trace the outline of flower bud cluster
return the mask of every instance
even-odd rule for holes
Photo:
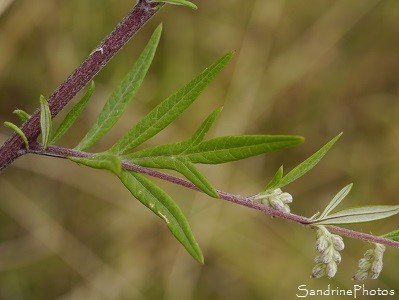
[[[292,203],[293,199],[292,195],[286,192],[281,192],[283,191],[279,188],[276,189],[267,191],[256,195],[250,198],[252,201],[260,203],[273,208],[277,210],[286,212],[290,212],[290,209],[289,204]]]
[[[383,267],[383,255],[386,248],[384,245],[376,243],[374,249],[370,249],[366,251],[363,258],[359,260],[359,264],[358,265],[359,269],[353,277],[354,280],[362,281],[368,278],[377,279]]]
[[[342,237],[338,235],[330,233],[324,226],[318,226],[317,234],[316,249],[318,253],[317,257],[315,258],[316,266],[313,268],[311,277],[315,278],[319,278],[326,275],[330,278],[334,277],[337,271],[337,267],[341,260],[341,256],[339,252],[343,250],[345,246]]]

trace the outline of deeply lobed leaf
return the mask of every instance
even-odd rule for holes
[[[110,149],[111,152],[121,154],[125,154],[161,131],[172,122],[186,109],[193,103],[205,88],[232,58],[233,53],[228,53],[222,57],[192,80],[180,90],[162,102],[157,106],[145,117],[140,121]]]
[[[296,145],[303,141],[302,137],[292,136],[264,135],[245,135],[243,136],[230,136],[220,137],[204,141],[193,147],[187,147],[187,142],[182,142],[154,147],[135,152],[125,156],[134,162],[139,164],[143,161],[150,160],[157,158],[163,158],[167,159],[172,156],[187,159],[193,163],[212,164],[219,164],[242,159],[268,152],[282,149]]]
[[[141,85],[144,78],[151,64],[161,36],[162,27],[160,24],[154,32],[150,40],[132,69],[115,90],[104,106],[93,126],[82,140],[76,147],[77,150],[84,150],[92,146],[106,134],[113,126],[121,116]]]
[[[258,155],[264,153],[278,150],[290,147],[299,144],[304,140],[300,137],[295,136],[261,135],[246,135],[242,136],[231,136],[219,137],[202,142],[196,146],[186,150],[184,154],[192,163],[213,164],[219,164],[242,159]]]
[[[203,255],[200,248],[193,235],[189,224],[184,215],[180,209],[171,198],[171,197],[149,180],[137,173],[130,171],[122,170],[118,177],[135,198],[137,199],[152,211],[158,216],[165,221],[169,229],[177,239],[195,259],[201,263],[204,261]]]

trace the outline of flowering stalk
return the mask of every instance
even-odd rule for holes
[[[316,249],[319,254],[315,257],[316,266],[313,268],[311,277],[315,278],[319,278],[326,275],[330,278],[334,277],[337,271],[337,267],[341,260],[341,256],[339,252],[343,250],[345,246],[342,237],[338,235],[330,233],[324,226],[318,226],[317,233]]]
[[[362,281],[368,278],[377,279],[383,267],[383,255],[385,251],[386,247],[383,245],[376,243],[374,249],[370,249],[366,251],[363,258],[359,260],[358,266],[359,268],[355,275],[353,277],[354,280]]]

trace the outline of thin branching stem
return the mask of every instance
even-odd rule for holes
[[[220,199],[261,211],[274,217],[278,217],[287,220],[312,227],[312,221],[308,218],[298,215],[277,210],[252,201],[248,198],[243,196],[231,194],[223,191],[217,190]],[[129,162],[123,161],[122,164],[122,168],[144,174],[182,186],[194,190],[202,192],[190,181],[152,169],[136,165]],[[28,153],[60,158],[77,157],[82,157],[84,158],[93,156],[95,154],[61,147],[51,146],[44,150],[40,144],[34,143],[27,152]],[[327,226],[330,232],[356,239],[382,244],[399,249],[399,242],[388,239],[382,237],[364,233],[341,227],[335,226]]]
[[[49,98],[49,107],[53,118],[71,101],[73,97],[87,85],[94,77],[131,38],[159,9],[163,5],[147,0],[140,0],[134,8],[129,13],[115,28],[91,53],[81,65],[74,70],[71,74],[53,93]],[[12,163],[15,159],[24,154],[25,145],[21,137],[17,134],[13,134],[0,148],[0,172]],[[33,115],[23,124],[21,128],[30,143],[35,142],[40,134],[40,129],[39,122],[40,112],[38,108]]]

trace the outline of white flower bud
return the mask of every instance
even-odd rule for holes
[[[279,188],[276,189],[271,192],[272,195],[278,195],[282,194],[282,190]]]
[[[335,261],[338,265],[341,261],[341,256],[339,252],[338,251],[334,251],[333,256],[333,261]]]
[[[337,266],[336,262],[332,261],[328,263],[326,269],[327,276],[330,278],[334,277],[337,271]]]
[[[329,246],[329,241],[326,236],[322,235],[317,239],[316,244],[316,249],[319,253],[323,253]]]
[[[335,250],[341,251],[343,250],[345,246],[343,240],[341,236],[333,234],[332,237],[332,243]]]
[[[375,260],[372,265],[371,268],[371,273],[372,277],[373,279],[377,278],[382,270],[383,266],[383,264],[382,260]],[[377,277],[373,278],[375,276]]]
[[[275,209],[281,211],[285,211],[284,208],[284,203],[281,201],[277,199],[271,199],[270,201],[270,205]]]
[[[327,264],[328,263],[334,260],[333,259],[333,258],[335,250],[331,247],[329,247],[322,255],[322,259],[323,263]]]
[[[292,203],[293,199],[292,195],[288,193],[283,193],[277,197],[284,203],[287,204]]]

